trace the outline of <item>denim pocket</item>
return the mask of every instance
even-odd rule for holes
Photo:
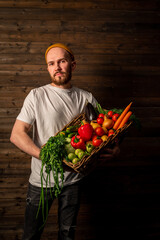
[[[27,205],[31,205],[38,206],[39,204],[41,192],[41,188],[33,186],[34,185],[29,184],[27,195],[26,201]]]
[[[39,187],[34,186],[30,184],[29,184],[27,196],[26,200],[27,204],[27,205],[31,205],[38,206],[39,204],[41,193],[41,188]],[[50,202],[52,202],[54,198],[53,196],[51,197],[50,189],[48,187],[47,192],[47,200]],[[46,190],[45,188],[43,189],[44,193],[44,200],[46,203]]]

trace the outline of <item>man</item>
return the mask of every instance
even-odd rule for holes
[[[46,143],[49,138],[54,135],[60,130],[76,116],[84,110],[86,99],[96,107],[96,101],[91,93],[75,87],[71,85],[72,72],[76,69],[76,64],[73,53],[67,46],[58,43],[53,45],[52,45],[46,50],[45,57],[47,64],[47,69],[50,75],[52,82],[44,86],[31,90],[24,102],[22,109],[17,118],[13,127],[10,140],[21,150],[32,156],[31,169],[31,174],[29,179],[29,183],[25,216],[23,240],[35,239],[34,240],[40,239],[43,229],[39,230],[43,223],[41,211],[36,219],[41,190],[41,183],[40,172],[41,168],[40,151],[42,145]],[[68,170],[64,170],[64,184],[61,193],[58,198],[58,210],[59,228],[58,239],[70,240],[74,239],[74,235],[79,205],[79,182],[83,177],[82,175]],[[48,194],[49,208],[51,207],[53,200],[51,197],[48,188]],[[33,139],[30,138],[28,134],[33,126]],[[105,155],[110,158],[116,150],[110,150],[111,154]],[[51,186],[54,187],[54,180],[51,174]]]

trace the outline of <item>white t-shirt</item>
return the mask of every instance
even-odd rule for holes
[[[27,123],[33,125],[33,140],[36,145],[40,147],[47,142],[50,137],[55,135],[59,131],[74,118],[78,115],[83,112],[86,103],[86,99],[96,107],[96,101],[92,94],[84,90],[74,87],[69,88],[71,89],[62,89],[57,87],[53,87],[51,84],[47,84],[47,85],[31,90],[25,100],[21,111],[17,117],[17,119]],[[41,160],[34,157],[32,157],[31,166],[31,172],[29,180],[30,183],[35,186],[41,187],[41,180],[40,176],[41,166]],[[79,180],[83,177],[81,174],[73,172],[68,171],[64,171],[64,186],[71,184]],[[52,174],[50,174],[51,180],[51,186],[54,187],[54,180]],[[46,178],[45,167],[44,169],[44,175]],[[44,186],[45,188],[45,181]]]

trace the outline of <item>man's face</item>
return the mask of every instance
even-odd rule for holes
[[[52,84],[58,86],[68,86],[66,85],[70,82],[72,75],[72,71],[74,70],[75,66],[75,62],[72,62],[69,54],[65,49],[59,48],[58,47],[50,49],[47,55],[47,57],[48,71],[50,75],[52,80]]]

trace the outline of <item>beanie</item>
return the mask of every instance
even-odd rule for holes
[[[74,55],[72,51],[71,52],[71,48],[70,50],[66,45],[60,43],[56,43],[48,47],[45,53],[45,59],[47,63],[47,53],[48,53],[50,49],[57,47],[65,49],[66,51],[70,53],[72,60],[73,62],[74,60]]]

